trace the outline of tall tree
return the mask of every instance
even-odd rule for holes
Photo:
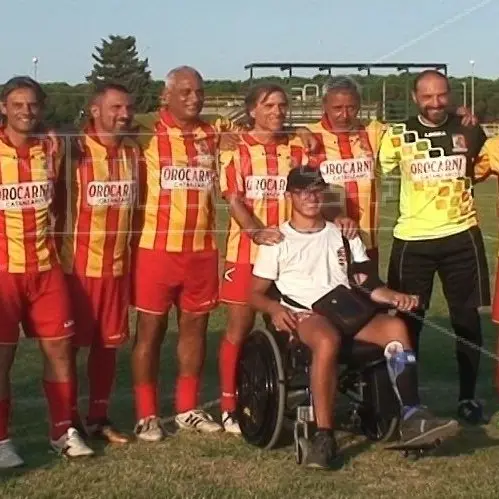
[[[148,59],[139,59],[135,37],[131,36],[124,37],[110,34],[109,40],[102,39],[102,46],[95,46],[95,53],[91,55],[95,61],[91,74],[87,77],[87,81],[94,85],[105,82],[123,83],[135,97],[137,111],[142,112],[150,111],[155,105],[156,97],[153,93],[151,74],[149,67]]]

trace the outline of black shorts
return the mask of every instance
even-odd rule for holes
[[[488,267],[482,234],[477,225],[458,234],[431,240],[407,241],[394,238],[388,272],[388,286],[392,289],[406,293],[419,295],[424,308],[428,308],[433,288],[434,274],[438,273],[442,283],[443,291],[449,307],[474,308],[490,305],[490,287]]]

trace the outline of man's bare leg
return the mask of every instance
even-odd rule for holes
[[[221,342],[219,353],[219,374],[221,394],[221,399],[220,406],[222,414],[222,422],[226,431],[240,435],[240,429],[235,418],[236,402],[236,378],[237,362],[242,342],[249,333],[254,324],[255,316],[255,312],[248,305],[231,303],[227,307],[228,316],[226,333]]]
[[[137,437],[152,442],[160,440],[165,436],[159,420],[160,412],[158,392],[158,385],[161,347],[164,339],[167,327],[167,315],[158,315],[137,311],[137,328],[132,349],[132,370],[137,424],[135,430]]]
[[[57,452],[68,457],[80,457],[93,455],[93,451],[86,445],[78,431],[73,427],[72,414],[73,397],[74,393],[73,368],[74,358],[71,338],[50,340],[40,340],[39,345],[44,358],[43,385],[48,405],[50,417],[50,433],[51,445]]]
[[[185,311],[179,311],[179,336],[177,350],[178,373],[176,386],[175,407],[177,415],[175,421],[180,428],[208,432],[221,431],[221,426],[214,422],[208,414],[198,409],[201,374],[203,370],[206,352],[206,335],[209,313],[193,313]]]
[[[317,431],[313,438],[306,465],[313,467],[326,468],[331,466],[336,454],[336,445],[333,434],[334,422],[334,411],[336,394],[338,358],[341,344],[341,339],[338,333],[324,317],[313,314],[298,323],[297,332],[301,341],[310,348],[312,355],[312,360],[310,378],[310,387],[312,392]]]
[[[0,345],[0,469],[12,468],[19,466],[25,463],[17,453],[15,448],[9,440],[9,428],[11,407],[10,378],[10,373],[15,356],[16,349],[17,345]]]

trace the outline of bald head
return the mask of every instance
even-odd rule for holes
[[[182,124],[187,124],[198,119],[204,104],[204,90],[202,77],[198,71],[191,67],[187,66],[180,66],[168,72],[165,81],[165,85],[162,97],[163,104],[178,122]]]
[[[441,73],[435,70],[428,70],[422,72],[416,77],[412,94],[414,102],[418,107],[420,116],[425,119],[428,125],[439,125],[447,118],[451,103],[451,95],[449,81],[447,77]]]

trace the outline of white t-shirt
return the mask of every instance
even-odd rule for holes
[[[253,275],[274,281],[279,291],[293,300],[310,309],[313,303],[339,285],[350,287],[348,280],[346,254],[340,229],[331,222],[327,222],[323,230],[312,233],[304,233],[298,232],[291,227],[288,221],[279,227],[285,238],[278,244],[271,246],[260,245],[258,251],[253,270]],[[349,241],[352,260],[359,263],[369,260],[360,236]]]

